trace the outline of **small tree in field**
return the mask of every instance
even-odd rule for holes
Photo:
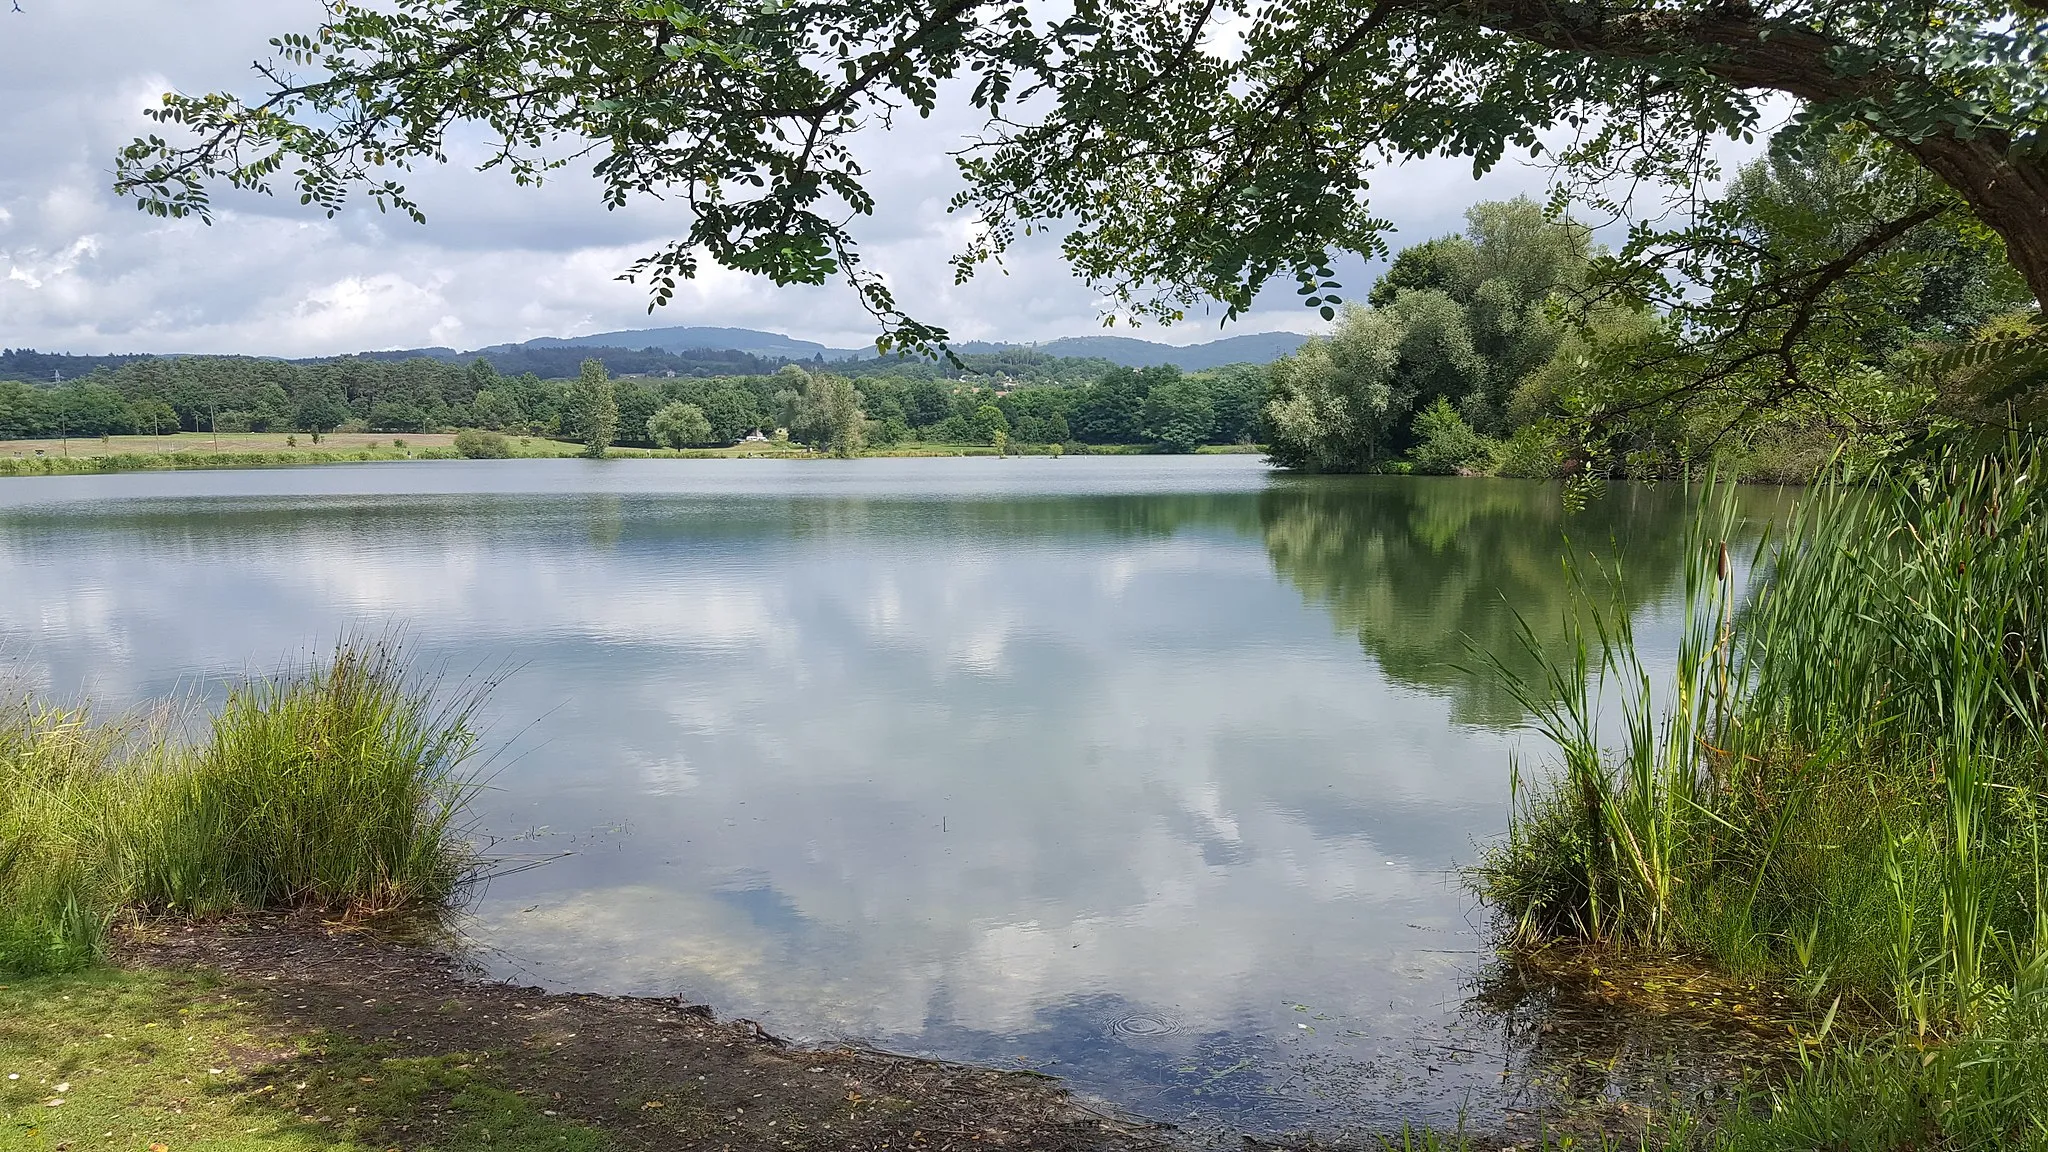
[[[647,429],[650,439],[659,446],[674,449],[692,445],[709,443],[713,438],[713,431],[705,412],[697,405],[680,402],[671,402],[657,411],[647,422]]]
[[[596,459],[603,457],[616,438],[619,416],[617,400],[611,380],[602,362],[594,358],[583,361],[579,378],[571,385],[568,398],[568,407],[583,438],[586,457]]]

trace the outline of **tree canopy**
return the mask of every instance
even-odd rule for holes
[[[1565,5],[1519,0],[1079,0],[1050,12],[1005,0],[796,0],[770,5],[724,0],[397,0],[374,8],[330,0],[320,28],[277,38],[256,96],[169,94],[154,114],[176,138],[140,138],[120,155],[118,185],[158,215],[210,214],[212,184],[287,193],[330,213],[359,191],[383,208],[422,212],[400,179],[412,164],[444,160],[456,125],[482,124],[494,142],[486,165],[527,184],[590,157],[612,207],[640,195],[678,196],[691,208],[687,232],[634,267],[659,305],[706,260],[789,284],[845,278],[883,325],[882,346],[933,347],[946,333],[916,321],[859,257],[849,222],[875,208],[848,137],[904,112],[927,115],[957,87],[989,120],[961,158],[968,185],[956,204],[982,223],[956,265],[963,278],[1025,233],[1060,220],[1068,259],[1123,312],[1174,317],[1205,296],[1240,311],[1268,281],[1294,278],[1308,304],[1335,314],[1334,253],[1382,251],[1387,224],[1370,211],[1369,183],[1381,165],[1423,155],[1467,156],[1483,172],[1517,149],[1556,163],[1560,189],[1599,203],[1614,184],[1659,183],[1689,194],[1714,175],[1713,140],[1754,134],[1773,96],[1797,103],[1796,131],[1820,139],[1849,124],[1938,179],[1967,213],[1996,235],[2037,299],[2048,300],[2047,22],[2031,0],[1780,0],[1613,0]]]
[[[580,375],[568,390],[564,424],[572,427],[579,433],[585,444],[585,456],[601,459],[614,442],[620,426],[621,411],[614,385],[601,361],[593,359],[584,361]],[[646,416],[627,426],[647,428]]]
[[[1894,418],[1927,398],[1897,387],[1912,381],[1900,362],[1918,345],[1970,340],[1986,323],[2025,306],[2029,295],[1995,234],[1969,213],[1955,192],[1863,132],[1846,132],[1822,141],[1791,141],[1736,171],[1724,194],[1685,227],[1666,231],[1639,229],[1619,256],[1597,262],[1585,307],[1642,310],[1662,318],[1622,336],[1610,325],[1575,381],[1553,396],[1590,424],[1641,427],[1659,422],[1706,442],[1765,415],[1820,414],[1842,423]]]
[[[1526,199],[1476,204],[1467,214],[1466,232],[1430,240],[1401,251],[1368,294],[1373,308],[1347,307],[1330,339],[1314,341],[1275,365],[1267,415],[1276,459],[1295,467],[1319,471],[1373,470],[1403,452],[1423,449],[1426,471],[1459,471],[1488,455],[1487,436],[1505,437],[1535,414],[1516,402],[1523,381],[1552,360],[1568,334],[1559,314],[1562,303],[1583,291],[1593,255],[1586,228],[1572,221],[1548,219],[1542,207]]]

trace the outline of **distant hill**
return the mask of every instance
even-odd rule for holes
[[[1126,336],[1071,336],[1034,345],[972,339],[953,348],[964,355],[986,355],[1024,348],[1053,357],[1096,359],[1135,369],[1173,364],[1188,372],[1228,365],[1267,365],[1300,347],[1308,337],[1296,332],[1251,332],[1199,344],[1167,344]],[[599,332],[593,336],[545,336],[519,344],[502,344],[483,349],[483,353],[505,353],[513,348],[560,348],[564,346],[615,348],[660,348],[666,353],[725,351],[800,361],[849,361],[874,357],[873,348],[838,348],[752,328],[646,328],[637,332]]]
[[[748,329],[713,327],[672,327],[658,329],[618,331],[566,338],[541,337],[518,345],[501,345],[481,350],[486,353],[498,353],[516,348],[599,347],[639,350],[653,348],[672,353],[696,351],[736,351],[759,357],[793,360],[841,360],[875,356],[874,350],[838,349],[780,334]]]
[[[1188,371],[1199,371],[1239,363],[1266,364],[1296,351],[1308,338],[1298,333],[1276,332],[1239,335],[1200,344],[1176,346],[1129,337],[1113,336],[1068,337],[1030,346],[1033,350],[1058,357],[1093,358],[1132,368],[1173,365]],[[1019,346],[977,343],[961,345],[958,350],[964,353],[992,352]]]
[[[439,346],[421,348],[371,351],[352,354],[357,359],[386,362],[401,362],[412,359],[424,358],[451,362],[465,358],[463,354],[451,348]],[[315,362],[335,358],[329,357],[301,359],[295,362]]]
[[[421,357],[444,361],[464,361],[481,356],[507,375],[533,372],[546,378],[573,376],[585,355],[602,359],[613,373],[698,375],[770,373],[787,362],[838,362],[855,375],[895,370],[945,371],[919,358],[879,360],[871,350],[842,349],[759,330],[711,327],[674,327],[563,338],[548,337],[465,352],[438,347],[357,352],[362,359],[397,361]],[[1294,351],[1308,338],[1294,332],[1244,334],[1196,345],[1176,346],[1129,337],[1103,335],[1065,338],[1039,344],[969,342],[954,346],[961,355],[981,358],[976,371],[1062,377],[1107,364],[1138,368],[1171,364],[1194,372],[1235,363],[1265,364]],[[12,349],[0,351],[0,378],[44,382],[73,379],[150,355],[76,356]],[[1048,372],[1043,361],[1068,360],[1067,372]],[[304,363],[336,359],[321,356],[294,361]],[[868,361],[859,368],[848,361]]]
[[[976,341],[954,346],[961,354],[992,354],[1025,349],[1057,357],[1101,359],[1125,367],[1147,367],[1170,364],[1193,372],[1235,363],[1267,363],[1296,351],[1307,338],[1298,333],[1277,332],[1238,335],[1196,345],[1176,346],[1130,337],[1102,335],[1064,338],[1034,345]],[[776,333],[748,329],[713,327],[677,327],[660,329],[619,331],[567,338],[539,338],[515,345],[502,345],[480,350],[489,356],[519,350],[571,347],[600,347],[639,350],[653,348],[676,354],[716,350],[741,352],[764,358],[835,361],[874,358],[874,350],[837,348]],[[422,353],[438,356],[441,350],[433,348]]]
[[[0,349],[0,379],[47,382],[75,379],[102,368],[116,368],[125,363],[152,358],[146,354],[136,354],[101,356],[73,356],[65,354],[41,353],[31,349]]]
[[[584,359],[598,359],[614,375],[675,375],[679,376],[758,375],[771,374],[789,360],[785,357],[760,355],[732,349],[704,349],[670,351],[644,346],[628,347],[533,342],[468,353],[462,359],[484,358],[501,374],[514,376],[530,372],[546,380],[575,377]]]

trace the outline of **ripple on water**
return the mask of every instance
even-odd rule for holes
[[[1182,1032],[1185,1025],[1173,1018],[1157,1012],[1138,1012],[1116,1019],[1112,1025],[1112,1031],[1119,1036],[1135,1038],[1153,1038],[1173,1035]]]

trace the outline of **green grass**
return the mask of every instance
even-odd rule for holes
[[[325,665],[238,685],[197,743],[179,744],[162,717],[100,723],[87,713],[25,699],[0,706],[0,971],[32,973],[74,970],[95,960],[112,919],[130,909],[191,914],[298,907],[354,914],[439,906],[451,899],[475,862],[455,823],[472,787],[464,767],[475,745],[470,720],[478,692],[438,705],[433,686],[414,681],[389,643],[350,641]]]
[[[0,988],[0,1149],[47,1152],[65,1148],[265,1150],[377,1150],[390,1147],[591,1152],[609,1145],[594,1130],[548,1115],[540,1101],[505,1087],[491,1052],[405,1057],[327,1032],[290,1032],[268,1022],[229,986],[208,975],[100,969],[80,974],[35,978]]]
[[[1990,1149],[2036,1152],[2048,1148],[2048,1107],[2041,1098],[2048,1081],[2048,999],[2036,992],[2002,1009],[1970,1033],[1947,1043],[1923,1045],[1896,1038],[1852,1045],[1809,1059],[1797,1075],[1752,1097],[1744,1108],[1725,1117],[1716,1130],[1716,1146],[1726,1152],[1800,1152],[1810,1149]]]

